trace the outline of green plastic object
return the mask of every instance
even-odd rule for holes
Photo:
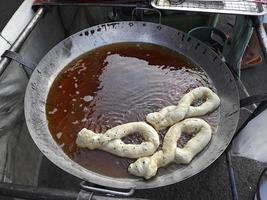
[[[197,38],[208,45],[217,49],[222,53],[223,56],[224,52],[223,52],[226,46],[227,42],[227,36],[221,31],[220,30],[213,27],[203,26],[199,27],[197,27],[190,30],[188,33],[189,34]]]

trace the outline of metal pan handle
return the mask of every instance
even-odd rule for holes
[[[134,16],[136,12],[136,11],[141,10],[152,11],[158,13],[159,17],[159,19],[158,23],[161,24],[162,19],[162,15],[160,11],[156,9],[150,8],[141,7],[137,7],[133,9],[132,12],[132,21],[134,21]]]
[[[82,181],[80,184],[81,188],[86,191],[93,192],[91,191],[96,192],[108,194],[110,194],[114,195],[127,197],[133,195],[134,191],[135,191],[134,188],[132,188],[127,192],[116,191],[112,190],[104,189],[96,187],[86,185],[86,181]]]
[[[267,101],[267,93],[262,93],[264,94],[261,94],[250,96],[240,100],[240,106],[241,108],[247,106],[248,106],[255,103],[259,103],[265,101]]]

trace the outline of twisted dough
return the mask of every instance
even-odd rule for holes
[[[220,103],[220,99],[219,98],[213,91],[206,87],[199,87],[192,90],[183,96],[180,100],[177,106],[169,106],[164,108],[158,112],[151,113],[146,116],[146,121],[152,125],[156,130],[160,130],[169,127],[182,120],[185,118],[199,116],[204,115],[214,110],[218,107]],[[191,105],[194,101],[204,97],[205,97],[206,101],[199,106],[191,106]]]
[[[80,147],[86,147],[92,150],[95,149],[100,149],[108,152],[122,157],[133,158],[137,158],[145,156],[150,156],[155,152],[159,145],[159,136],[155,129],[146,123],[144,122],[132,122],[121,125],[115,127],[110,129],[103,134],[97,134],[90,130],[84,128],[79,132],[76,140],[76,144]],[[133,133],[138,133],[143,136],[144,140],[141,144],[125,144],[121,139],[121,138]]]
[[[172,162],[184,164],[190,163],[194,156],[200,152],[209,142],[211,138],[212,131],[210,125],[202,119],[194,118],[189,118],[176,124],[169,129],[165,136],[163,143],[162,150],[158,151],[150,157],[146,157],[140,158],[129,166],[128,171],[132,174],[136,176],[145,177],[143,178],[148,179],[156,175],[158,168],[165,166]],[[194,137],[189,140],[183,148],[177,148],[177,141],[180,137],[182,133],[192,134],[193,133],[198,133]]]

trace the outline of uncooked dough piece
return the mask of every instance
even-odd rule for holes
[[[145,177],[143,178],[148,179],[156,175],[158,168],[165,166],[173,162],[180,164],[186,164],[190,163],[194,156],[195,156],[208,144],[210,140],[212,135],[212,131],[210,125],[202,119],[194,118],[190,118],[182,121],[176,124],[169,129],[165,136],[163,143],[162,150],[158,151],[150,157],[146,157],[140,158],[129,166],[128,171],[132,174],[136,176]],[[177,143],[182,133],[190,134],[197,133],[194,137],[189,140],[183,148],[177,147]]]
[[[103,134],[97,134],[92,131],[85,128],[80,131],[76,140],[76,144],[80,147],[86,147],[92,150],[95,149],[100,149],[119,156],[121,157],[134,158],[139,158],[145,156],[150,156],[155,152],[159,145],[159,136],[155,129],[151,126],[144,122],[132,122],[121,125],[117,126],[108,130]],[[126,144],[120,139],[134,133],[138,133],[143,136],[144,140],[141,144]]]
[[[185,118],[200,116],[204,115],[215,110],[219,105],[220,104],[220,100],[218,96],[210,89],[206,87],[199,87],[192,90],[183,96],[180,100],[177,106],[169,106],[164,108],[158,112],[151,113],[146,116],[146,121],[152,125],[157,130],[161,130],[165,128],[169,127],[182,120]],[[199,106],[191,106],[192,103],[196,100],[203,98],[203,96],[207,100]]]

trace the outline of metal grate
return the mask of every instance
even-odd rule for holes
[[[263,4],[257,3],[251,0],[244,1],[232,0],[221,0],[223,1],[213,0],[208,1],[202,0],[186,0],[182,3],[180,4],[176,4],[172,1],[171,5],[167,2],[166,1],[168,0],[161,1],[157,0],[153,0],[152,2],[152,6],[158,9],[172,10],[183,11],[204,12],[211,13],[237,14],[238,15],[251,15],[258,16],[263,15],[267,13],[267,5]]]

